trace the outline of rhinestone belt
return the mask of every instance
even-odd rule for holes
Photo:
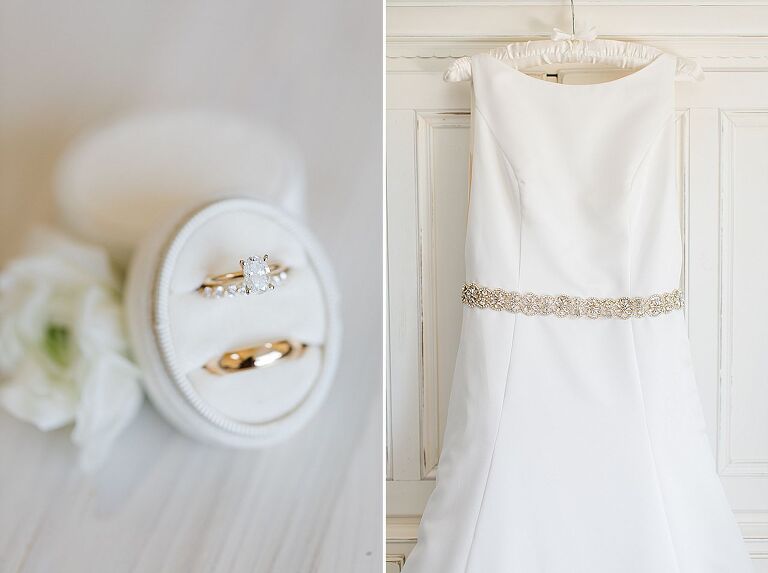
[[[461,297],[462,303],[475,308],[485,308],[529,315],[554,315],[559,317],[610,318],[624,319],[658,315],[683,308],[683,292],[678,289],[668,292],[654,294],[644,297],[595,298],[564,295],[541,295],[529,292],[523,293],[482,286],[474,283],[464,283]]]

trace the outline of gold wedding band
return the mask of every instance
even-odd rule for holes
[[[207,277],[197,290],[206,297],[213,298],[221,298],[227,296],[246,295],[254,293],[261,294],[279,286],[286,277],[289,269],[285,265],[272,261],[268,261],[268,254],[261,257],[253,256],[240,260],[240,271],[233,272]]]
[[[262,368],[273,365],[278,362],[297,359],[302,355],[307,347],[306,344],[292,340],[285,339],[268,342],[252,347],[243,348],[227,352],[217,358],[212,359],[204,365],[205,369],[214,374],[223,375],[253,368]]]

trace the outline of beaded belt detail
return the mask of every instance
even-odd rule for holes
[[[617,318],[624,319],[658,315],[683,308],[684,304],[682,291],[678,289],[668,292],[654,294],[644,297],[595,298],[564,295],[540,295],[529,292],[523,293],[482,286],[474,283],[464,283],[461,297],[462,303],[475,308],[485,308],[529,315],[554,315],[559,317],[588,318]]]

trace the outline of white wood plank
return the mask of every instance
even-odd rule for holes
[[[416,189],[416,119],[414,111],[388,111],[387,116],[387,258],[389,282],[389,373],[391,403],[396,405],[390,414],[392,477],[399,480],[419,479],[421,458],[419,381],[421,377],[421,308],[419,274],[418,199]]]
[[[688,234],[689,270],[688,305],[686,311],[694,369],[707,425],[710,444],[714,451],[717,441],[718,327],[718,249],[719,199],[717,184],[718,178],[718,118],[717,111],[692,109],[690,113],[690,182],[691,188],[689,204],[690,214]]]
[[[440,453],[461,323],[460,286],[464,279],[464,243],[468,197],[469,115],[452,113],[418,113],[417,159],[419,207],[419,228],[421,267],[422,346],[423,364],[421,380],[421,478],[433,479]]]
[[[409,6],[394,5],[387,8],[387,36],[392,37],[464,36],[469,37],[548,36],[554,26],[566,30],[571,29],[571,16],[568,4],[552,6],[524,3],[506,4],[499,3],[474,5],[449,3],[438,5],[426,4]],[[592,23],[603,37],[662,36],[764,36],[768,19],[768,5],[716,5],[710,6],[669,4],[665,5],[639,6],[630,4],[612,5],[583,5],[576,3],[577,17]]]
[[[722,420],[718,456],[720,475],[768,477],[768,419],[763,408],[757,408],[754,404],[768,404],[768,327],[768,311],[759,303],[768,291],[768,265],[762,245],[768,242],[766,227],[768,208],[765,191],[768,187],[768,171],[764,160],[768,155],[768,111],[723,111],[720,116],[721,128],[721,241],[720,250],[721,272],[721,370],[720,391]]]

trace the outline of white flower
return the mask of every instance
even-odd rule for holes
[[[127,358],[128,347],[124,332],[118,282],[105,250],[80,243],[53,231],[36,230],[32,235],[23,255],[9,262],[0,273],[0,404],[13,415],[47,431],[75,423],[71,438],[81,448],[80,465],[86,470],[94,469],[104,460],[113,441],[134,417],[141,403],[138,368]]]

